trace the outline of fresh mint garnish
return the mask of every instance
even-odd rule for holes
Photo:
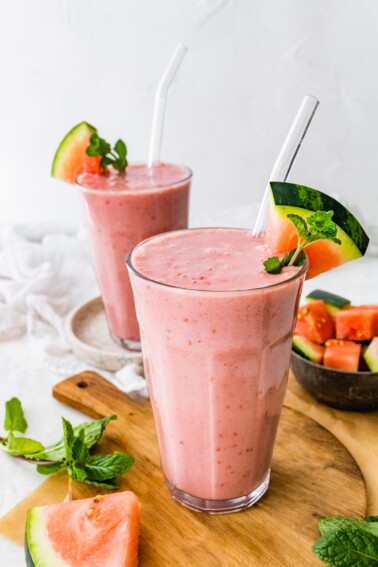
[[[113,454],[91,456],[90,451],[91,447],[98,441],[110,420],[118,419],[116,415],[109,416],[93,422],[84,422],[75,427],[63,418],[63,438],[56,443],[46,447],[37,441],[13,434],[14,432],[23,433],[28,429],[21,403],[17,398],[13,398],[6,403],[6,414],[4,427],[9,433],[7,437],[0,439],[0,445],[10,455],[20,458],[37,465],[37,472],[44,475],[52,474],[66,467],[69,475],[72,479],[98,486],[117,487],[116,477],[122,475],[130,469],[134,461],[132,456],[117,451]]]
[[[43,450],[43,446],[40,442],[24,437],[15,437],[13,432],[8,435],[6,444],[4,447],[7,453],[14,456],[21,456],[27,454],[31,455],[39,451]]]
[[[4,425],[4,429],[11,432],[16,431],[22,433],[26,431],[27,427],[27,423],[25,419],[23,410],[20,401],[14,397],[5,403],[6,411]]]
[[[110,165],[119,172],[124,172],[128,164],[126,157],[127,153],[127,148],[124,142],[120,139],[117,141],[112,149],[110,144],[98,136],[95,132],[90,138],[90,144],[86,149],[86,154],[91,157],[96,157],[101,156],[100,166],[104,168]]]
[[[337,233],[337,225],[332,221],[333,211],[326,212],[318,210],[307,218],[307,221],[297,214],[288,214],[287,216],[291,222],[295,225],[298,235],[298,242],[297,247],[289,252],[280,260],[276,257],[270,258],[263,263],[266,271],[272,274],[279,274],[283,267],[292,265],[301,266],[305,263],[306,256],[303,251],[306,247],[319,240],[328,240],[340,245],[341,241],[336,237]]]
[[[276,256],[277,257],[272,257],[265,261],[263,263],[266,271],[271,274],[278,274],[282,271],[282,266],[280,261],[278,257]]]
[[[374,567],[378,566],[378,516],[372,517],[363,520],[359,520],[352,518],[340,516],[335,516],[327,518],[321,519],[318,527],[321,537],[312,548],[313,552],[318,558],[331,567]]]

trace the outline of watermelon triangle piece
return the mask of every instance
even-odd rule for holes
[[[140,514],[140,501],[132,491],[117,493],[30,509],[28,513],[26,529],[26,560],[28,567],[135,567],[138,563],[138,545]]]
[[[340,203],[333,198],[322,192],[308,187],[291,183],[271,181],[270,186],[270,193],[266,237],[266,241],[272,253],[279,256],[285,254],[297,246],[298,236],[294,225],[286,215],[291,214],[299,215],[305,220],[317,210],[326,211],[334,211],[333,220],[338,227],[337,236],[341,241],[341,245],[325,240],[320,240],[312,244],[305,249],[310,265],[305,279],[309,279],[323,272],[327,271],[344,263],[358,258],[364,255],[368,246],[369,239],[364,229],[355,217]]]

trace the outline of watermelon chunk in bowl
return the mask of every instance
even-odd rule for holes
[[[28,511],[26,530],[26,563],[28,567],[136,567],[138,563],[138,546],[140,511],[140,501],[133,492],[128,491],[90,498],[35,508]]]
[[[296,326],[294,334],[303,336],[314,342],[314,343],[321,344],[334,336],[334,326],[330,315],[323,300],[317,300],[299,308]]]

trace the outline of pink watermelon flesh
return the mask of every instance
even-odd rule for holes
[[[140,508],[140,502],[133,492],[121,492],[93,498],[36,508],[29,510],[27,525],[27,542],[30,555],[35,567],[55,567],[55,565],[71,567],[136,567],[138,563],[138,547]]]
[[[363,307],[353,307],[353,308],[340,311],[335,315],[336,339],[345,339],[355,341],[363,341],[370,340],[375,336],[377,321],[378,318],[374,310]]]
[[[351,341],[332,339],[325,343],[326,348],[325,350],[323,364],[325,366],[340,370],[354,372],[358,371],[361,351],[361,345]]]
[[[323,300],[315,300],[299,308],[296,326],[294,335],[301,335],[318,344],[321,344],[334,336],[334,327],[331,318]]]

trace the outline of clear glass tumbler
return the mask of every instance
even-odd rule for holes
[[[155,281],[136,269],[134,260],[146,245],[151,245],[161,237],[157,236],[139,244],[128,256],[127,260],[140,328],[145,370],[158,437],[162,466],[171,495],[182,504],[194,510],[211,513],[233,512],[249,507],[259,499],[268,488],[273,448],[286,389],[293,333],[302,285],[307,269],[307,262],[285,281],[257,289],[220,291],[181,288]],[[167,241],[167,246],[172,245],[175,236],[189,231],[177,231]]]
[[[126,255],[136,244],[149,237],[160,233],[187,227],[188,219],[189,196],[192,174],[190,168],[169,164],[159,164],[149,168],[145,164],[128,165],[125,174],[113,173],[103,175],[95,174],[84,174],[79,177],[77,185],[81,195],[90,242],[93,262],[104,305],[111,337],[122,347],[133,350],[140,350],[140,337],[129,276],[124,265]]]

